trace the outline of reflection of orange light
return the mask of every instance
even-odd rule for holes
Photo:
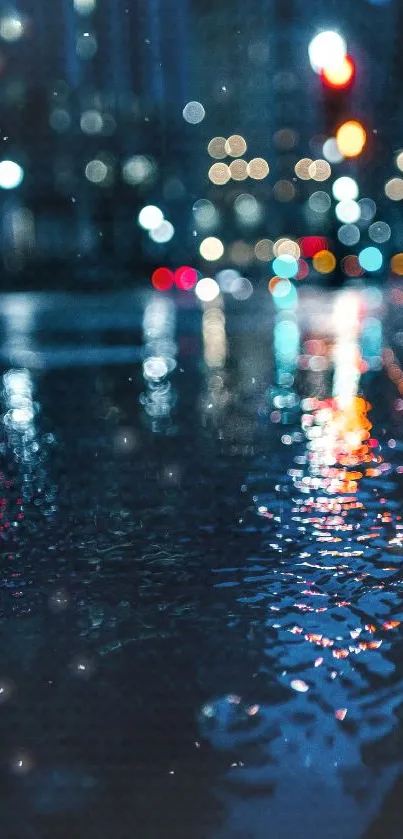
[[[349,158],[358,156],[363,150],[366,143],[366,132],[362,125],[358,122],[353,120],[344,123],[338,130],[336,136],[337,145],[340,153],[345,157]]]
[[[347,56],[345,56],[342,62],[336,66],[331,66],[323,69],[322,78],[325,84],[330,87],[336,89],[342,89],[347,87],[351,82],[353,78],[355,70],[354,64],[351,58]]]

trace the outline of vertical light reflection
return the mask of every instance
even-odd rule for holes
[[[273,347],[275,366],[275,385],[270,389],[269,400],[272,411],[271,416],[271,421],[285,424],[295,421],[296,415],[299,405],[299,400],[295,388],[295,383],[300,347],[300,330],[296,314],[293,310],[286,310],[278,313],[275,321],[273,339]]]
[[[2,498],[2,511],[1,529],[4,535],[10,534],[24,518],[26,511],[33,504],[41,509],[43,515],[50,516],[56,511],[55,498],[57,488],[49,486],[46,465],[46,448],[55,441],[52,435],[41,435],[37,427],[36,419],[38,411],[38,405],[34,398],[34,388],[30,370],[14,368],[4,374],[1,381],[2,427],[3,449],[7,454],[8,462],[14,461],[16,470],[11,481],[4,472],[0,476],[0,487]],[[10,565],[10,574],[13,569]]]
[[[333,316],[336,340],[333,355],[334,367],[333,396],[337,401],[340,407],[346,407],[357,394],[359,381],[362,371],[362,360],[359,346],[360,322],[360,297],[354,291],[345,291],[336,297]]]
[[[203,348],[203,354],[205,365],[205,389],[202,399],[202,409],[204,421],[210,420],[217,423],[223,409],[228,403],[229,395],[226,385],[227,338],[226,329],[226,320],[223,297],[219,295],[213,301],[203,304],[202,332]]]
[[[144,360],[143,365],[143,377],[145,385],[145,391],[140,395],[140,400],[149,421],[152,431],[157,432],[163,431],[170,424],[172,410],[176,402],[176,393],[170,381],[170,376],[177,366],[176,358],[178,349],[175,338],[176,328],[176,316],[174,304],[171,300],[154,296],[146,306],[143,319]]]

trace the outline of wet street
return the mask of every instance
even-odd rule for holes
[[[403,555],[403,293],[400,286],[373,287],[368,285],[325,294],[306,287],[296,298],[257,292],[245,301],[220,296],[206,304],[153,291],[108,295],[2,295],[0,302],[0,544],[2,564],[0,610],[0,821],[5,839],[294,839],[401,839],[401,797],[403,790],[403,617],[401,560]]]

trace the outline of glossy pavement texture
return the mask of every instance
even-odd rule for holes
[[[273,308],[268,295],[232,304],[219,298],[204,307],[153,293],[85,298],[19,295],[1,297],[1,456],[0,816],[4,839],[158,839],[162,836],[215,839],[312,839],[401,839],[402,711],[403,706],[401,560],[403,549],[402,491],[403,297],[400,288],[369,288],[326,295],[305,292],[293,309]]]

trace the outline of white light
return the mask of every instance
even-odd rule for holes
[[[98,159],[94,159],[87,164],[85,171],[86,178],[93,183],[102,183],[106,178],[108,174],[108,169],[105,163]]]
[[[169,371],[167,362],[165,358],[161,356],[152,356],[144,361],[143,368],[143,375],[145,379],[153,381],[158,381],[166,377]]]
[[[210,302],[214,300],[219,295],[220,291],[219,285],[214,279],[205,277],[205,278],[200,279],[195,288],[196,297],[203,302]]]
[[[134,186],[151,179],[155,173],[156,169],[156,163],[151,159],[141,155],[130,157],[123,165],[122,172],[125,182]]]
[[[153,205],[146,205],[140,212],[138,218],[138,222],[141,227],[146,230],[153,230],[159,227],[162,223],[164,219],[162,211],[157,207]]]
[[[154,228],[149,231],[150,238],[157,243],[165,243],[169,242],[172,238],[174,234],[174,228],[172,224],[168,221],[164,220],[158,227]]]
[[[201,255],[205,260],[209,261],[213,261],[218,260],[223,256],[224,252],[224,246],[220,239],[216,237],[206,237],[201,243],[199,249]]]
[[[0,188],[8,190],[18,187],[22,182],[24,178],[24,172],[21,166],[12,161],[5,160],[0,163]]]
[[[82,131],[87,134],[94,134],[99,133],[102,131],[104,123],[102,116],[97,110],[86,110],[82,115],[80,119],[80,126]]]
[[[345,224],[349,224],[357,222],[360,218],[361,212],[359,204],[353,200],[343,200],[339,203],[338,203],[335,209],[336,216],[341,222]]]
[[[238,270],[232,269],[224,269],[217,273],[217,280],[219,283],[221,290],[225,292],[231,292],[234,280],[241,279],[240,275]]]
[[[251,282],[247,278],[241,277],[237,277],[232,281],[230,291],[235,300],[242,301],[247,300],[253,293],[253,286]]]
[[[339,150],[338,147],[336,138],[330,138],[324,142],[322,151],[324,158],[330,163],[336,164],[341,162],[344,159]]]
[[[95,9],[96,5],[96,0],[74,0],[74,5],[75,11],[79,14],[84,15],[88,15],[92,13]]]
[[[198,124],[204,119],[205,115],[205,110],[203,106],[200,102],[196,101],[192,101],[187,103],[183,110],[183,116],[186,121],[191,124]]]
[[[20,18],[14,14],[3,17],[0,21],[0,37],[4,40],[10,43],[18,41],[23,36],[23,24]]]
[[[310,43],[308,48],[309,60],[314,71],[320,73],[325,67],[330,68],[340,65],[346,55],[346,44],[343,38],[337,32],[331,31],[324,31],[315,36]]]
[[[335,180],[332,188],[333,196],[337,201],[350,200],[358,199],[359,191],[357,182],[352,177],[344,176]]]

